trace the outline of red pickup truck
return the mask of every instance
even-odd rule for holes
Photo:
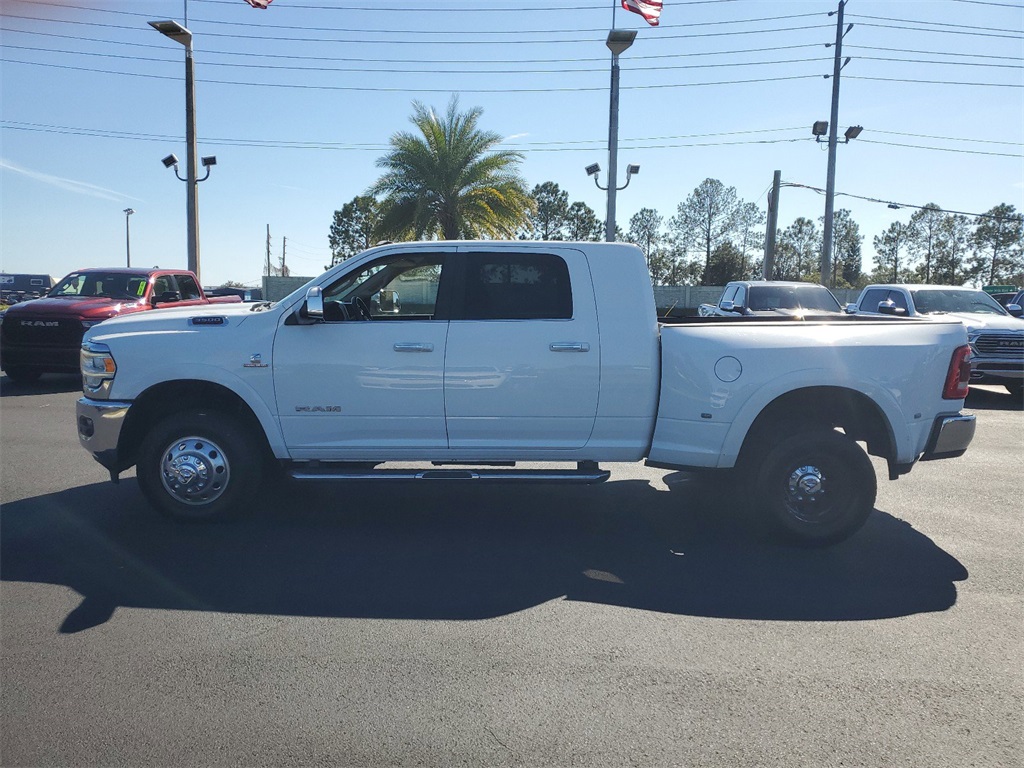
[[[34,381],[44,372],[79,373],[79,355],[82,338],[85,330],[113,316],[175,306],[195,306],[213,303],[233,303],[241,301],[239,296],[206,297],[193,272],[179,270],[120,268],[92,268],[75,271],[60,280],[44,297],[15,305],[7,309],[0,324],[0,366],[9,378],[18,381]]]

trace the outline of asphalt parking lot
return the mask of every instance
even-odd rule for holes
[[[683,474],[615,464],[610,482],[591,488],[509,488],[287,485],[253,499],[252,515],[227,525],[183,526],[158,518],[145,504],[130,472],[116,486],[77,444],[73,414],[77,380],[46,376],[39,385],[19,387],[3,377],[0,384],[0,760],[2,766],[455,766],[1019,766],[1023,764],[1024,538],[1024,407],[997,388],[975,387],[967,406],[979,419],[976,440],[964,458],[922,464],[896,483],[880,479],[876,511],[860,534],[823,552],[795,549],[754,539],[739,523],[730,489]]]

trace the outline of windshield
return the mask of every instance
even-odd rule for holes
[[[983,291],[951,288],[947,290],[942,289],[920,290],[911,292],[917,312],[921,314],[962,313],[971,313],[990,314],[1006,316],[1008,314],[1000,304]]]
[[[813,285],[803,286],[765,286],[750,286],[748,308],[753,311],[764,311],[782,309],[800,309],[839,312],[841,308],[839,303],[826,287]]]
[[[148,278],[144,276],[121,273],[89,272],[85,273],[73,273],[67,276],[50,291],[48,296],[100,297],[120,299],[140,299],[145,294]]]

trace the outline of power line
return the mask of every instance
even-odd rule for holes
[[[919,134],[880,130],[872,128],[871,133],[877,133],[885,135],[890,135],[951,141],[970,142],[984,144],[992,144],[1005,145],[1019,147],[1021,142],[1009,141],[1003,141],[984,139],[973,139]]]
[[[977,31],[1019,33],[1020,31],[1016,29],[997,28],[939,22],[915,19],[907,19],[851,14],[848,18],[857,19],[868,19],[878,21],[898,22],[899,23],[941,27],[952,27],[958,29],[963,29]],[[935,30],[938,31],[947,31],[945,30]]]
[[[891,208],[911,208],[921,210],[933,210],[946,214],[954,214],[978,218],[988,218],[998,220],[1007,220],[1006,217],[1000,217],[985,213],[976,213],[940,208],[934,208],[931,204],[923,206],[912,204],[841,192],[837,192],[835,196],[842,196],[886,205]],[[783,182],[782,186],[811,190],[819,194],[825,194],[825,190],[814,186],[791,182]],[[1008,218],[1011,220],[1018,219],[1022,214],[1017,214]]]
[[[204,49],[203,54],[208,55],[237,56],[249,59],[280,59],[306,61],[390,63],[449,64],[466,63],[466,59],[395,59],[385,58],[313,56],[290,54],[273,54],[261,52],[242,52]],[[819,43],[803,44],[717,51],[630,55],[630,61],[744,54],[813,48],[821,48]],[[108,45],[120,45],[166,51],[166,45],[146,44],[37,31],[4,29],[0,26],[0,32],[42,36]],[[595,62],[607,65],[607,56],[595,57],[527,59],[489,59],[485,61],[475,60],[473,65],[564,63],[582,63]],[[1014,59],[1014,57],[998,57]]]
[[[858,143],[873,144],[909,148],[941,151],[964,154],[995,156],[1002,157],[1007,157],[1019,159],[1024,159],[1024,154],[1001,153],[951,148],[930,147],[900,143],[879,141],[870,139],[858,138]]]
[[[1020,61],[1020,56],[1002,56],[987,54],[975,54],[962,52],[942,51],[927,51],[900,48],[900,49],[884,47],[870,46],[850,45],[845,46],[846,50],[865,50],[891,52],[907,54],[932,55],[941,56],[956,56],[969,58],[997,59],[1001,60]]]
[[[343,44],[404,45],[519,45],[556,44],[598,42],[599,38],[583,38],[538,40],[534,39],[505,41],[497,40],[395,40],[391,39],[377,40],[276,36],[246,35],[204,31],[203,37],[282,42],[314,42]],[[756,30],[733,30],[725,32],[667,35],[659,35],[658,40],[691,39],[812,30],[832,27],[828,24],[819,24]],[[139,31],[138,27],[85,21],[59,19],[46,19],[5,13],[5,17],[52,23],[70,24],[131,31]],[[430,34],[444,35],[453,33],[435,31]]]
[[[1024,38],[1024,34],[1016,33],[1016,30],[1009,30],[1012,34],[994,34],[982,32],[974,32],[949,29],[934,29],[914,27],[913,26],[881,24],[868,22],[859,22],[858,26],[889,29],[959,35],[968,35],[978,37],[983,37],[1009,39],[1019,40]]]
[[[302,30],[316,32],[367,33],[386,34],[438,34],[437,31],[417,29],[398,29],[391,27],[378,29],[303,26],[231,21],[197,18],[192,17],[189,25],[204,24],[267,29],[292,30]],[[589,29],[575,27],[568,29],[477,30],[451,30],[439,34],[463,35],[490,34],[500,35],[511,34],[587,33],[594,32],[605,33],[608,27],[593,28]],[[687,22],[687,27],[713,26],[786,20],[802,18],[821,17],[821,12],[743,19],[731,19],[703,22]],[[34,0],[36,5],[51,6],[139,18],[150,18],[151,14],[48,2],[41,0]],[[530,9],[521,9],[521,12],[529,13]],[[393,9],[397,12],[406,12],[406,10]]]
[[[196,80],[205,84],[329,91],[391,93],[451,93],[452,88],[425,88],[316,85],[305,83],[263,83],[209,79],[204,78]],[[693,83],[656,84],[623,86],[623,90],[651,90],[728,85],[757,84],[807,79],[817,79],[821,75],[794,75],[787,76]],[[581,87],[503,88],[460,88],[463,93],[577,93],[605,91],[607,86]],[[176,81],[180,81],[179,77],[116,71],[39,62],[34,62],[3,58],[4,63],[43,67],[133,77]]]
[[[313,5],[301,5],[290,3],[287,7],[291,9],[353,12],[391,12],[448,13],[512,13],[558,11],[604,11],[608,9],[589,5],[563,6],[553,6],[533,8],[525,8],[521,6],[503,7],[461,7],[455,8],[433,7],[426,8],[418,7],[335,6],[328,7]],[[674,5],[711,5],[745,0],[674,0]],[[193,0],[193,2],[221,5],[238,5],[232,0]]]
[[[364,65],[348,67],[327,67],[256,64],[209,61],[204,61],[202,66],[227,67],[246,69],[308,72],[362,72],[408,74],[462,74],[466,75],[527,74],[605,73],[608,67],[594,67],[571,69],[512,69],[500,70],[479,68],[491,62],[464,62],[470,69],[430,69],[368,68]],[[765,61],[629,67],[631,72],[651,72],[677,70],[780,65],[821,62],[831,60],[827,57]],[[123,60],[177,64],[177,59],[148,57],[109,53],[65,50],[7,44],[6,49],[72,55],[76,55]],[[987,66],[1008,67],[1012,65],[978,65]]]
[[[204,61],[203,66],[230,67],[246,69],[310,72],[367,72],[397,74],[463,74],[467,75],[528,74],[605,73],[607,66],[567,69],[563,67],[556,69],[484,69],[480,67],[491,66],[492,62],[459,62],[473,69],[444,69],[419,67],[415,69],[387,68],[369,68],[362,64],[350,67],[302,66]],[[831,60],[829,56],[811,58],[705,64],[680,64],[653,66],[630,66],[630,72],[653,72],[677,70],[782,65],[825,62]],[[6,44],[7,49],[70,55],[77,55],[124,60],[176,64],[178,59],[148,57],[89,51],[77,51]],[[960,62],[883,57],[857,56],[857,60],[897,63],[928,64],[1013,69],[1024,69],[1024,64],[994,64],[978,62]]]
[[[801,125],[796,127],[645,137],[635,137],[624,142],[628,149],[643,149],[790,143],[810,141],[810,137],[769,139],[732,140],[732,137],[806,130]],[[202,142],[212,145],[283,149],[306,149],[344,151],[387,151],[389,145],[310,141],[294,141],[221,137],[203,137]],[[34,132],[53,133],[91,137],[161,142],[179,142],[183,140],[181,136],[131,132],[4,120],[0,122],[7,129]],[[506,146],[521,152],[582,151],[592,152],[603,145],[605,137],[592,139],[514,144]],[[1021,158],[1020,154],[990,152],[889,142],[858,138],[857,143],[882,145],[925,150],[1002,157]],[[1020,146],[1016,143],[958,137],[931,136],[872,129],[873,133],[950,141]],[[722,138],[728,141],[677,143],[684,140]],[[678,142],[674,143],[654,143],[650,142]]]
[[[1024,83],[1007,83],[973,82],[943,81],[939,80],[910,79],[846,75],[845,79],[870,81],[885,82],[893,82],[917,84],[928,84],[954,86],[988,87],[1003,88],[1024,88]]]

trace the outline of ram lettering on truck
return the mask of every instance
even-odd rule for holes
[[[73,271],[47,291],[45,296],[7,308],[0,325],[0,366],[10,379],[22,382],[34,381],[43,373],[78,373],[81,342],[86,330],[112,317],[172,306],[196,307],[209,304],[242,301],[238,296],[207,297],[192,271],[120,268],[97,269]]]
[[[80,443],[116,478],[134,465],[141,489],[154,508],[177,519],[211,519],[243,509],[267,477],[266,462],[278,462],[293,479],[348,482],[432,481],[596,483],[610,476],[598,463],[642,461],[659,468],[737,471],[750,482],[750,499],[777,531],[801,542],[824,546],[856,532],[873,509],[877,479],[866,452],[884,458],[894,480],[920,460],[960,456],[973,438],[975,417],[961,413],[969,372],[966,332],[960,323],[913,324],[843,315],[815,321],[697,318],[659,326],[644,256],[632,245],[606,243],[473,242],[394,243],[369,250],[335,267],[280,302],[234,307],[182,308],[111,320],[88,331],[82,346],[83,395],[76,408]],[[544,468],[519,468],[519,462],[540,462]]]

